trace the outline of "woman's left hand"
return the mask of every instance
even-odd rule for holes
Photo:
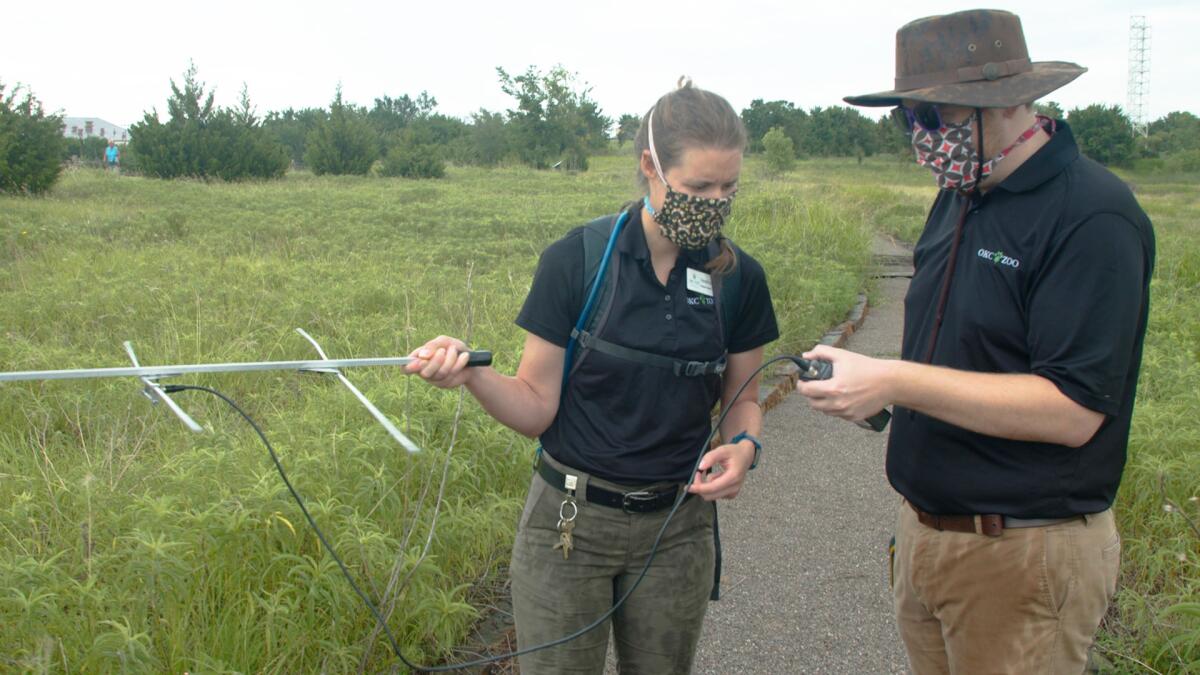
[[[694,480],[688,488],[689,492],[700,496],[707,501],[722,499],[732,499],[738,495],[745,480],[747,472],[754,459],[754,447],[745,441],[741,443],[721,445],[706,453],[701,460]]]

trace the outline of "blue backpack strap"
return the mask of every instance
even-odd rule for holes
[[[584,330],[596,309],[617,238],[630,217],[627,210],[619,215],[609,215],[590,221],[583,229],[584,258],[583,285],[588,291],[585,303],[567,344],[563,369],[562,395],[565,396],[567,382],[575,361],[575,353],[579,343],[578,334]]]
[[[616,276],[619,272],[619,258],[613,259],[615,243],[628,217],[628,211],[618,216],[606,216],[589,222],[583,229],[584,263],[583,287],[589,290],[580,316],[570,335],[564,360],[562,391],[564,397],[569,378],[591,349],[623,359],[672,370],[675,375],[692,377],[724,373],[726,357],[710,362],[685,361],[629,348],[599,338],[597,334],[605,323],[612,303]],[[713,280],[718,322],[724,343],[728,345],[740,298],[740,266],[736,265],[728,276],[714,276]],[[714,256],[720,254],[720,243],[713,242],[709,253]]]

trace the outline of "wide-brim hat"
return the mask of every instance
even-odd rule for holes
[[[850,104],[861,106],[897,106],[902,99],[985,108],[1010,107],[1034,101],[1074,80],[1088,69],[1073,63],[1054,61],[1031,63],[1019,18],[1010,12],[995,10],[970,10],[920,19],[904,25],[896,34],[896,74],[893,90],[843,98]]]

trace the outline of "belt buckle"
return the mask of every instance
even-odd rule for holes
[[[622,493],[622,510],[627,513],[642,513],[644,511],[633,508],[636,506],[643,505],[648,505],[656,501],[659,495],[645,490]]]

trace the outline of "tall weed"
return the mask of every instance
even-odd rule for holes
[[[1120,672],[1200,672],[1200,517],[1200,389],[1195,385],[1200,379],[1200,234],[1195,215],[1200,212],[1200,196],[1194,183],[1131,172],[1122,176],[1137,188],[1138,198],[1156,225],[1158,259],[1151,289],[1151,311],[1129,447],[1128,461],[1115,509],[1123,541],[1121,588],[1101,634],[1100,651],[1110,667]]]
[[[452,167],[438,183],[296,173],[269,184],[229,184],[120,178],[88,170],[69,170],[45,200],[0,199],[0,364],[22,370],[125,365],[121,341],[131,339],[143,364],[312,358],[311,347],[292,330],[303,326],[333,358],[403,354],[437,333],[461,335],[494,352],[499,370],[515,371],[524,335],[512,322],[526,294],[541,249],[566,231],[635,197],[630,159],[597,156],[586,174]],[[134,382],[93,380],[0,385],[0,664],[0,670],[120,672],[333,672],[386,670],[395,662],[363,608],[298,512],[256,437],[219,401],[188,391],[174,396],[209,432],[195,436],[137,395]],[[442,659],[464,638],[475,615],[468,588],[501,572],[529,474],[531,442],[497,425],[471,402],[385,369],[361,369],[347,375],[426,451],[412,456],[394,444],[339,384],[311,374],[275,373],[197,376],[189,381],[215,387],[239,401],[265,428],[298,490],[368,595],[391,610],[389,624],[412,661]],[[863,286],[871,234],[871,200],[845,199],[801,168],[786,180],[758,181],[752,157],[729,231],[767,270],[784,337],[768,350],[798,352],[843,315]]]

